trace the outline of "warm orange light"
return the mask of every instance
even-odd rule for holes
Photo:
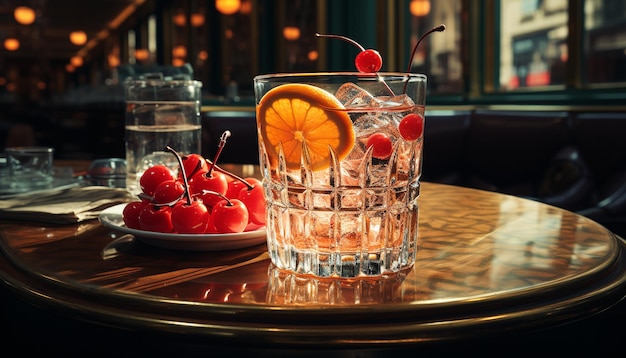
[[[176,46],[172,49],[172,53],[173,57],[178,58],[185,58],[187,55],[187,51],[185,46],[179,45],[180,46]]]
[[[172,65],[175,66],[179,67],[184,65],[185,63],[185,61],[183,59],[179,58],[176,58],[172,59]]]
[[[241,2],[240,0],[216,0],[215,3],[216,9],[221,13],[226,15],[230,15],[235,13],[240,10]]]
[[[191,17],[190,22],[193,27],[201,27],[203,24],[204,26],[205,19],[204,14],[200,13],[193,13],[195,14],[191,14]]]
[[[15,8],[14,13],[14,17],[17,22],[23,25],[29,25],[33,23],[35,21],[36,17],[34,10],[28,7],[24,6],[20,6]]]
[[[71,73],[75,71],[75,67],[71,64],[67,64],[65,67],[66,72]]]
[[[208,52],[205,50],[203,50],[198,53],[198,59],[202,61],[206,61],[208,58]]]
[[[419,17],[426,16],[430,11],[431,5],[429,0],[411,0],[410,5],[410,13],[414,16]]]
[[[79,46],[84,45],[87,41],[87,34],[83,31],[74,31],[69,34],[69,36],[70,42],[75,45]]]
[[[7,38],[6,40],[5,38],[4,45],[5,49],[9,51],[14,51],[18,50],[20,46],[20,41],[15,38]]]
[[[185,26],[186,22],[186,17],[184,13],[180,12],[175,15],[174,14],[173,20],[174,24],[180,27],[181,27]]]
[[[135,58],[140,61],[146,61],[149,57],[149,51],[146,49],[136,49],[135,52]]]
[[[83,65],[83,58],[79,56],[73,56],[70,60],[71,65],[75,67],[79,67]]]
[[[307,57],[310,61],[314,61],[318,59],[319,57],[319,52],[315,50],[312,50],[308,52]]]
[[[109,54],[107,58],[108,63],[109,67],[114,68],[120,65],[120,60],[118,56],[114,54]]]
[[[283,28],[283,34],[284,38],[290,41],[292,41],[297,40],[300,36],[300,29],[297,27],[291,26],[287,26]]]
[[[252,5],[251,1],[247,0],[249,1],[244,1],[242,2],[239,10],[241,14],[250,14],[252,9]]]

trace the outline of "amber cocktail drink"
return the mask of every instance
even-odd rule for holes
[[[258,76],[254,78],[261,171],[268,209],[267,226],[268,250],[273,264],[281,269],[322,277],[352,277],[377,276],[399,272],[414,265],[418,241],[418,201],[420,186],[426,80],[425,75],[404,73],[312,73],[308,74],[277,74]]]

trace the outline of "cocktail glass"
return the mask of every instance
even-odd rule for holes
[[[260,159],[267,210],[267,244],[272,263],[280,269],[321,277],[355,277],[387,275],[402,271],[414,265],[418,243],[418,209],[423,141],[423,127],[427,79],[425,75],[405,73],[306,73],[261,75],[254,78]]]

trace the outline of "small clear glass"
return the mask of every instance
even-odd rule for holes
[[[11,183],[11,188],[19,188],[24,186],[31,187],[36,187],[47,186],[53,181],[53,170],[54,148],[46,147],[11,147],[5,149],[8,172],[8,178]]]
[[[193,80],[164,79],[163,76],[146,76],[146,79],[132,79],[125,82],[126,113],[125,138],[127,172],[126,183],[127,188],[130,193],[136,195],[141,192],[139,181],[141,176],[146,169],[157,164],[163,164],[175,171],[178,166],[175,156],[165,150],[167,145],[183,155],[201,152],[201,82]]]

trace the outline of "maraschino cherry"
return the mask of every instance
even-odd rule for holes
[[[181,172],[184,184],[184,193],[185,197],[174,205],[171,210],[171,220],[174,231],[183,234],[200,234],[206,231],[210,219],[211,213],[201,199],[190,196],[189,184],[182,159],[177,152],[168,146],[167,149],[174,154],[179,162]]]
[[[403,118],[398,125],[398,129],[403,138],[408,141],[412,141],[418,139],[422,135],[424,127],[424,119],[422,115],[415,113],[410,113]]]
[[[214,192],[209,192],[213,195],[219,196],[221,199],[213,206],[211,214],[212,219],[212,223],[216,230],[221,233],[239,233],[244,231],[248,224],[249,220],[249,215],[248,210],[244,203],[240,200],[235,198],[229,198],[222,194]]]
[[[142,192],[150,196],[153,196],[155,191],[159,184],[166,180],[173,180],[174,176],[171,171],[167,166],[161,165],[156,165],[147,169],[143,174],[140,179],[140,185]]]
[[[215,170],[215,165],[226,143],[226,140],[230,137],[231,133],[230,131],[225,131],[221,136],[218,145],[218,149],[214,157],[213,161],[208,164],[208,169],[206,172],[200,171],[189,179],[190,190],[195,193],[198,193],[207,206],[213,207],[220,200],[220,197],[208,192],[216,192],[222,195],[226,195],[228,188],[228,182],[226,177],[222,172]]]
[[[243,202],[248,209],[249,217],[249,227],[252,228],[264,226],[266,222],[266,204],[262,185],[261,181],[256,178],[242,178],[234,174],[216,166],[216,169],[234,179],[229,182],[229,187],[226,196],[230,198],[236,198]]]
[[[360,50],[355,59],[355,66],[359,72],[366,73],[375,73],[379,71],[382,67],[382,57],[378,51],[373,49],[366,49],[357,42],[347,37],[339,35],[326,34],[322,34],[316,33],[315,36],[318,37],[334,38],[343,40],[352,44],[359,48]]]
[[[367,147],[373,147],[372,156],[375,158],[384,160],[389,158],[391,155],[393,150],[393,146],[390,138],[386,134],[382,133],[375,133],[369,137],[367,143]]]

